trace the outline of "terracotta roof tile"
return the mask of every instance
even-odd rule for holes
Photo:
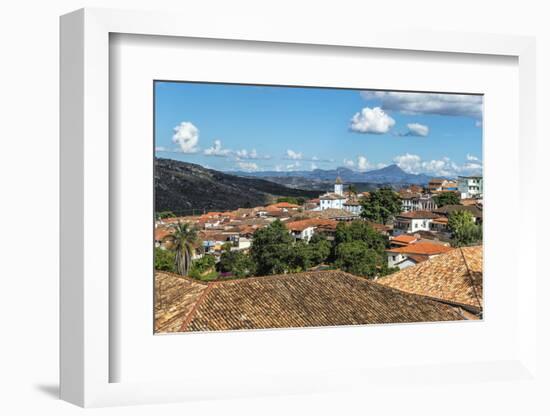
[[[378,283],[410,293],[426,296],[472,307],[481,310],[483,305],[482,283],[483,273],[483,246],[474,246],[456,249],[414,266],[405,269],[377,280]]]
[[[405,293],[341,271],[318,271],[311,272],[212,282],[206,294],[204,286],[194,288],[194,301],[190,303],[188,298],[183,298],[183,305],[178,313],[179,299],[174,298],[174,304],[166,304],[162,307],[167,310],[175,323],[168,325],[156,325],[160,332],[187,331],[205,331],[326,326],[461,320],[466,319],[456,308],[421,296]],[[180,285],[190,294],[190,284],[182,278],[170,283]],[[157,318],[164,322],[169,321],[162,316],[162,308],[157,305]]]
[[[404,243],[408,244],[412,243],[418,239],[414,236],[403,234],[404,235],[397,236],[392,238],[391,241],[392,242]]]
[[[437,244],[429,242],[417,242],[400,247],[388,249],[387,252],[408,254],[429,255],[434,255],[438,254],[445,253],[452,250],[452,248],[441,244]]]

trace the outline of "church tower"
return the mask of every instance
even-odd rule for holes
[[[334,192],[335,194],[343,196],[344,193],[343,188],[343,184],[342,179],[338,176],[336,179],[334,187]]]

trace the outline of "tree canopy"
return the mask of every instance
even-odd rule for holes
[[[447,205],[456,205],[460,204],[460,199],[459,195],[455,192],[453,192],[447,191],[449,192],[443,192],[439,194],[434,196],[433,199],[437,206],[437,207],[441,207]]]
[[[155,270],[159,270],[171,272],[175,272],[175,252],[164,249],[159,248],[161,247],[156,247],[154,251],[154,256]]]
[[[363,199],[361,216],[366,219],[375,222],[385,224],[393,217],[400,213],[402,205],[398,194],[390,188],[380,188],[380,189],[370,192],[369,196]]]
[[[250,254],[256,265],[256,272],[260,275],[266,275],[283,273],[287,271],[292,252],[293,238],[280,220],[276,220],[266,227],[259,229],[254,233]]]
[[[463,210],[452,212],[449,218],[448,226],[451,232],[453,246],[458,247],[472,245],[482,242],[482,226],[475,224],[473,215],[469,211]]]
[[[363,221],[354,221],[350,223],[339,223],[336,230],[334,245],[334,257],[336,267],[353,274],[374,278],[374,277],[387,274],[393,270],[388,270],[385,250],[388,246],[388,238],[375,230],[367,223]]]
[[[218,267],[221,272],[230,273],[234,276],[240,278],[251,276],[255,274],[255,264],[251,256],[240,251],[226,251],[222,253]]]

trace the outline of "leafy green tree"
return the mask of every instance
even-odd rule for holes
[[[353,184],[349,184],[347,190],[349,194],[356,196],[358,192],[356,186]]]
[[[254,234],[252,244],[250,250],[250,254],[257,268],[256,273],[259,275],[266,275],[283,273],[288,270],[291,255],[293,239],[284,225],[280,220],[276,220],[268,226],[257,230]]]
[[[378,268],[383,264],[381,256],[379,252],[369,247],[367,243],[363,241],[353,241],[339,244],[336,249],[336,260],[335,265],[339,268],[350,273],[357,275],[372,277],[376,276]]]
[[[314,234],[310,240],[309,245],[311,253],[311,261],[314,266],[322,263],[326,261],[330,254],[332,246],[330,242],[323,236],[319,234]]]
[[[307,198],[301,197],[278,197],[276,201],[277,203],[286,202],[292,204],[298,205],[302,205],[305,203],[306,199]]]
[[[460,204],[460,199],[459,195],[455,192],[449,192],[451,191],[447,192],[443,192],[433,197],[433,199],[437,206],[440,207],[447,205],[456,205]]]
[[[468,210],[460,210],[452,213],[449,217],[448,226],[451,232],[453,246],[459,247],[477,244],[482,241],[482,226],[475,224],[473,215]]]
[[[170,238],[172,242],[172,249],[175,253],[175,272],[181,275],[187,275],[191,264],[191,258],[192,254],[199,245],[199,238],[196,229],[189,226],[189,224],[179,222],[176,226],[175,232],[170,235]]]
[[[350,223],[339,223],[336,230],[334,245],[334,258],[335,266],[347,272],[372,278],[390,273],[389,272],[385,251],[388,246],[388,238],[375,230],[367,223],[363,221],[354,221]]]
[[[159,219],[170,218],[174,218],[177,216],[171,211],[161,211],[163,212],[158,212],[156,215],[158,220]]]
[[[227,241],[229,242],[225,242],[222,246],[222,251],[227,252],[232,250],[230,249],[234,246],[231,242]]]
[[[156,247],[154,251],[154,258],[155,270],[159,270],[171,272],[175,272],[175,256],[174,252],[160,248],[161,247]]]
[[[362,209],[361,216],[366,219],[375,222],[385,224],[393,217],[401,212],[401,201],[397,193],[390,188],[380,188],[380,189],[370,192],[369,196],[362,200]]]
[[[367,244],[367,248],[373,249],[379,252],[383,252],[388,246],[388,238],[375,230],[374,228],[364,221],[353,221],[348,223],[340,222],[337,226],[335,236],[335,247],[343,243],[347,243],[355,241],[361,241]]]
[[[213,269],[215,265],[215,260],[214,256],[206,254],[201,258],[194,261],[189,270],[188,275],[196,279],[205,280],[212,280],[217,278],[217,273]]]
[[[254,275],[256,268],[253,260],[250,255],[245,254],[241,251],[227,251],[222,253],[218,267],[221,272],[227,272],[231,273],[236,277],[241,278],[250,276]]]
[[[304,271],[308,269],[313,266],[312,258],[313,254],[312,249],[306,241],[298,241],[294,244],[290,253],[289,262],[289,269],[293,272],[299,272]]]

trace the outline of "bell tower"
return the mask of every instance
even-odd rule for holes
[[[343,184],[342,179],[338,176],[336,179],[334,187],[334,193],[338,195],[343,195]]]

